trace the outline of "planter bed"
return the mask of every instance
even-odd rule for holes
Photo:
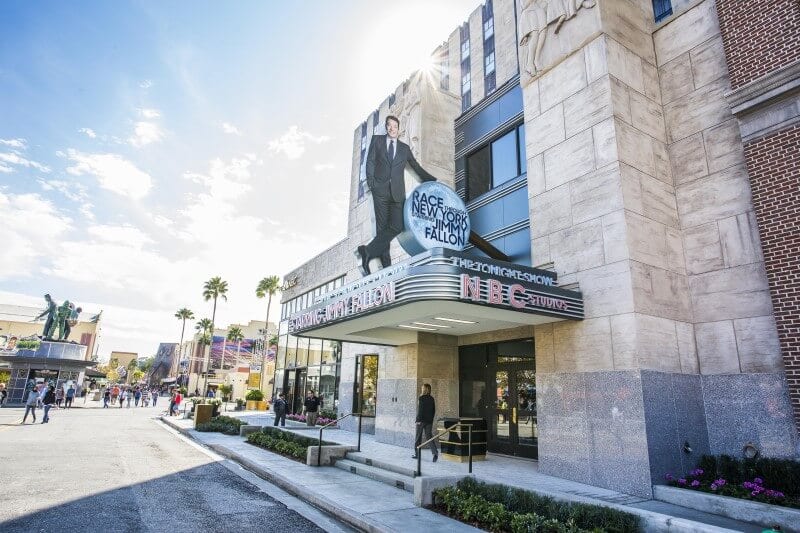
[[[800,532],[800,510],[786,507],[726,496],[722,496],[694,490],[668,486],[658,485],[653,487],[654,499],[668,503],[678,505],[743,521],[757,523],[765,527],[779,525],[783,531]]]
[[[247,442],[254,445],[268,450],[305,464],[307,460],[308,451],[308,447],[319,445],[318,439],[301,436],[272,427],[266,426],[259,432],[252,433],[247,436]],[[322,445],[333,445],[334,443],[323,441]]]
[[[218,416],[213,418],[208,422],[199,424],[196,429],[197,431],[206,432],[219,432],[228,435],[239,435],[241,426],[247,425],[247,422],[235,418],[224,416]]]
[[[562,502],[521,489],[498,484],[487,484],[468,478],[457,483],[456,487],[447,487],[435,490],[432,509],[440,513],[460,521],[488,531],[522,533],[533,531],[544,531],[551,533],[601,532],[630,533],[642,531],[640,520],[637,516],[617,510],[588,504]]]

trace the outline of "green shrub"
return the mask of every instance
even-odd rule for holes
[[[305,462],[307,455],[307,447],[318,445],[319,440],[291,433],[272,427],[264,427],[260,432],[252,433],[247,436],[247,442],[255,445],[298,460]],[[322,445],[332,445],[333,443],[323,441]]]
[[[264,401],[264,394],[261,390],[257,389],[252,389],[247,392],[245,398],[249,401]]]
[[[338,413],[336,409],[324,408],[322,409],[321,409],[319,413],[319,417],[323,418],[327,418],[332,420],[336,420],[338,417]]]
[[[540,531],[565,532],[591,530],[599,530],[617,533],[641,531],[639,518],[634,515],[606,507],[577,503],[562,502],[521,489],[498,484],[488,484],[476,481],[472,478],[466,478],[458,483],[456,487],[437,491],[437,498],[441,498],[448,514],[453,514],[453,508],[461,519],[469,522],[472,518],[462,518],[480,516],[482,527],[490,527],[494,530],[501,530],[503,526],[493,527],[499,512],[496,505],[490,508],[478,503],[476,498],[491,504],[496,504],[503,508],[508,514],[503,517],[504,523],[509,523],[512,531]]]
[[[196,429],[202,432],[218,432],[229,435],[238,435],[240,426],[248,423],[235,418],[224,416],[213,417],[209,422],[199,424]]]

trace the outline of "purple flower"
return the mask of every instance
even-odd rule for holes
[[[726,480],[722,478],[718,478],[720,479],[715,480],[715,482],[718,486],[722,486],[726,484]]]
[[[710,485],[710,489],[713,491],[716,491],[718,487],[717,486],[717,485],[713,483]]]
[[[665,475],[665,479],[668,481],[673,481],[674,479],[673,475],[670,473],[666,473]]]
[[[744,489],[751,489],[755,487],[755,485],[749,482],[745,481],[742,485]]]
[[[756,477],[758,478],[754,478],[753,482],[760,485],[764,483],[763,479]]]
[[[685,478],[679,478],[677,482],[682,485],[686,485],[687,481]]]
[[[751,496],[758,496],[759,492],[757,491],[752,491],[751,494]]]
[[[691,471],[690,474],[692,476],[698,476],[703,474],[704,472],[703,470],[698,468]]]
[[[695,480],[691,482],[691,486],[694,487],[696,487],[700,485],[700,482],[697,480]]]

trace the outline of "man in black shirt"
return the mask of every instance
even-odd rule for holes
[[[435,414],[435,401],[431,395],[431,386],[427,383],[423,385],[422,394],[419,398],[416,420],[416,433],[414,453],[412,457],[416,459],[419,452],[418,446],[423,442],[423,432],[426,440],[432,439],[432,426]],[[438,451],[436,445],[435,440],[430,440],[429,446],[433,455],[433,462],[438,461]]]
[[[309,390],[304,403],[307,426],[312,427],[316,425],[318,415],[319,407],[321,403],[320,399],[315,394],[315,390]]]

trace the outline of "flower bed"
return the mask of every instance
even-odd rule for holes
[[[247,422],[234,418],[225,416],[217,416],[208,422],[198,425],[196,429],[202,432],[220,432],[229,435],[239,435],[239,428],[243,425],[247,425]]]
[[[247,436],[247,442],[304,463],[306,462],[307,450],[308,446],[315,446],[319,444],[319,440],[297,435],[271,427],[264,427],[260,432],[252,433]],[[322,445],[332,445],[333,443],[323,441]]]
[[[670,473],[665,474],[667,484],[676,487],[788,507],[800,508],[800,463],[790,460],[765,458],[751,459],[737,459],[724,455],[719,457],[713,456],[703,456],[698,467],[685,476],[676,476]]]
[[[562,502],[521,489],[498,484],[486,484],[467,477],[455,486],[434,490],[434,509],[456,519],[488,531],[522,533],[537,531],[557,533],[575,533],[589,531],[598,532],[603,531],[624,533],[641,531],[639,518],[631,514],[609,508],[586,504]]]
[[[287,419],[296,421],[304,423],[306,422],[306,416],[301,414],[287,414],[286,417]],[[335,419],[332,419],[321,416],[319,416],[316,421],[316,425],[325,425],[331,422],[335,421]]]

